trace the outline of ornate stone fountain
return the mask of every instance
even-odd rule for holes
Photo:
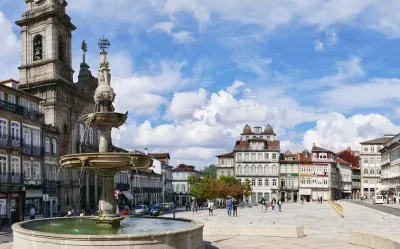
[[[31,220],[13,224],[13,249],[59,249],[63,248],[74,249],[90,249],[94,248],[109,249],[125,248],[134,249],[204,249],[203,238],[203,225],[200,221],[166,218],[137,218],[129,217],[125,219],[116,216],[116,203],[114,197],[114,177],[118,171],[131,170],[147,171],[151,169],[153,161],[149,155],[113,152],[114,148],[111,141],[111,128],[117,128],[124,124],[127,119],[127,114],[114,112],[113,104],[115,97],[115,93],[110,85],[111,77],[107,55],[107,49],[110,45],[109,40],[102,38],[99,43],[101,53],[98,86],[95,92],[95,112],[84,116],[83,120],[88,127],[99,128],[100,132],[99,153],[88,153],[67,155],[60,158],[61,167],[68,169],[93,170],[95,174],[99,176],[103,184],[99,204],[99,217],[58,218]]]
[[[105,37],[99,41],[99,46],[101,50],[100,57],[100,66],[98,78],[98,86],[94,94],[95,106],[95,112],[83,116],[83,120],[87,127],[96,128],[100,129],[99,146],[99,153],[95,153],[73,154],[61,157],[60,162],[62,168],[71,169],[93,170],[100,178],[102,182],[102,189],[99,204],[99,215],[96,219],[97,224],[103,226],[119,226],[120,222],[123,218],[116,216],[116,205],[114,195],[114,177],[119,171],[128,170],[147,170],[152,167],[152,160],[150,156],[138,154],[126,153],[114,153],[111,138],[111,132],[112,128],[117,128],[126,123],[128,112],[124,114],[115,112],[113,105],[116,95],[111,85],[111,77],[107,55],[107,50],[111,43]]]

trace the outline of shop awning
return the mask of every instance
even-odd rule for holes
[[[387,191],[392,187],[389,185],[382,185],[378,190],[378,192]]]
[[[302,195],[311,195],[311,189],[299,189],[299,193],[300,197]]]
[[[125,198],[126,196],[128,200],[133,200],[134,198],[132,195],[129,191],[122,191],[123,195],[125,195]]]

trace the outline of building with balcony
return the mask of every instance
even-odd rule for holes
[[[400,133],[399,135],[394,136],[389,140],[385,143],[383,145],[382,149],[380,149],[381,157],[381,185],[378,191],[381,194],[385,194],[389,196],[393,196],[394,195],[399,196],[400,190]]]
[[[361,196],[361,182],[360,161],[360,152],[358,151],[354,151],[349,146],[346,150],[336,153],[338,158],[339,157],[349,163],[350,163],[351,175],[352,182],[351,185],[352,190],[351,197],[353,199],[359,199]]]
[[[181,164],[172,169],[172,174],[173,180],[172,184],[174,192],[173,201],[179,206],[183,206],[187,203],[191,201],[190,192],[191,185],[188,181],[190,176],[194,176],[199,179],[203,177],[203,174],[195,169],[195,167],[189,165]]]
[[[267,201],[271,201],[273,198],[278,199],[279,182],[279,168],[280,146],[280,141],[276,140],[276,135],[270,125],[267,125],[264,129],[261,127],[256,127],[252,130],[247,124],[242,131],[240,140],[236,142],[235,146],[233,151],[235,155],[235,178],[245,183],[246,179],[250,180],[252,187],[252,193],[249,197],[249,203],[258,203],[263,198]]]
[[[11,79],[0,82],[0,190],[0,203],[2,203],[1,216],[10,219],[11,222],[20,221],[29,216],[29,210],[33,205],[37,211],[37,217],[51,217],[50,213],[44,213],[43,204],[43,195],[49,188],[46,181],[47,168],[43,167],[52,160],[52,169],[58,169],[58,153],[48,155],[45,150],[46,138],[51,138],[54,144],[53,146],[54,150],[58,150],[59,131],[55,127],[51,127],[44,124],[44,116],[40,111],[42,99],[23,92],[17,89],[19,82]],[[57,183],[53,187],[53,196],[57,196]]]
[[[300,198],[303,198],[305,202],[310,202],[312,198],[312,182],[313,170],[312,159],[312,155],[308,150],[304,150],[299,154],[300,170],[299,192]]]
[[[360,142],[361,146],[360,160],[361,180],[361,195],[371,199],[374,197],[381,185],[381,153],[380,151],[386,143],[390,149],[395,143],[388,143],[394,136],[392,135],[386,135],[382,137],[366,141]]]
[[[169,153],[163,152],[159,152],[157,153],[149,153],[149,155],[158,160],[161,162],[162,172],[161,176],[162,186],[162,198],[163,202],[172,202],[173,192],[172,184],[173,180],[172,175],[172,168],[173,167],[169,166],[170,157]]]
[[[315,201],[322,197],[324,201],[332,199],[337,199],[340,195],[339,183],[340,179],[340,173],[337,167],[336,158],[336,154],[326,149],[317,146],[313,143],[312,154],[312,169],[311,184],[312,200]]]
[[[217,164],[216,168],[217,172],[217,178],[219,178],[221,176],[235,176],[235,167],[234,152],[229,152],[231,153],[228,153],[216,156],[217,158]]]
[[[352,187],[351,168],[351,164],[348,162],[344,160],[339,157],[336,158],[336,159],[340,174],[340,183],[339,187],[341,194],[341,198],[344,199],[350,199],[352,194]]]
[[[159,203],[163,201],[162,194],[162,179],[160,174],[151,173],[139,171],[131,171],[131,177],[130,175],[131,183],[130,181],[131,192],[133,196],[133,205],[137,205],[140,203],[150,204],[153,203]]]
[[[300,157],[299,153],[293,154],[289,151],[284,152],[286,153],[280,155],[280,159],[279,164],[280,164],[279,171],[280,193],[280,199],[284,202],[297,202],[299,198],[299,171]]]

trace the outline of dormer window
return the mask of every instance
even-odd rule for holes
[[[40,35],[36,35],[33,40],[33,61],[43,60],[43,37]]]
[[[267,136],[267,141],[270,141],[270,136]]]

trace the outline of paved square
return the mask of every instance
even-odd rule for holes
[[[340,202],[343,207],[345,218],[340,218],[330,205],[326,203],[321,204],[311,203],[300,204],[294,203],[283,204],[283,208],[282,212],[272,212],[270,207],[267,212],[262,213],[259,207],[238,209],[238,217],[228,217],[225,209],[220,209],[214,210],[214,216],[208,216],[208,210],[200,210],[196,213],[188,212],[182,212],[176,213],[176,217],[194,219],[204,222],[206,227],[209,224],[221,225],[219,224],[239,224],[258,225],[262,224],[269,225],[304,225],[306,237],[299,239],[268,238],[264,237],[247,236],[232,238],[228,236],[204,236],[205,241],[210,241],[219,248],[253,248],[261,248],[255,244],[264,245],[277,244],[272,248],[299,248],[300,244],[305,248],[362,248],[356,246],[348,245],[349,231],[367,231],[392,237],[395,236],[400,236],[400,217],[395,216],[345,201]],[[244,244],[237,240],[244,240],[247,238],[250,242]],[[298,247],[289,247],[296,244]]]

